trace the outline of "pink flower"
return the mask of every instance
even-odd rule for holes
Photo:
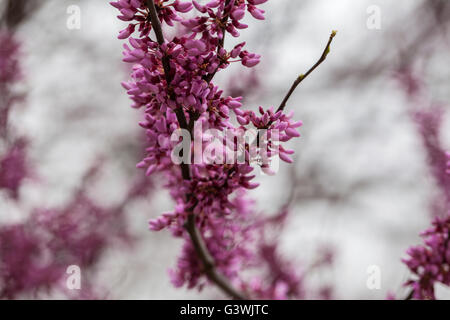
[[[412,297],[416,299],[435,299],[435,284],[440,283],[450,287],[450,271],[447,267],[450,262],[450,248],[449,244],[450,226],[450,216],[444,219],[436,218],[435,219],[431,228],[422,233],[424,244],[420,246],[412,247],[407,251],[409,257],[402,260],[416,277],[406,282],[404,285],[410,287],[413,292]]]
[[[119,0],[115,2],[111,2],[109,3],[120,11],[119,19],[127,22],[134,21],[134,23],[130,23],[126,28],[120,32],[119,39],[127,39],[134,31],[136,26],[138,26],[138,31],[140,32],[140,36],[143,37],[149,34],[151,30],[151,25],[149,22],[148,12],[146,10],[146,0]],[[182,2],[178,0],[175,1],[170,4],[166,4],[170,0],[155,0],[155,5],[158,9],[158,15],[161,21],[167,23],[169,26],[173,26],[175,22],[182,20],[175,12],[184,13],[190,11],[193,7],[191,3],[187,2]]]

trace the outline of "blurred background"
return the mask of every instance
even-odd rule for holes
[[[239,40],[227,39],[227,48],[245,39],[250,51],[262,54],[262,63],[252,70],[237,65],[218,75],[216,82],[230,94],[244,95],[246,108],[277,106],[297,76],[307,71],[319,57],[332,30],[339,30],[327,61],[301,84],[291,99],[288,108],[295,111],[295,118],[303,121],[302,137],[289,145],[296,150],[295,165],[282,165],[275,177],[258,177],[262,186],[250,193],[261,213],[274,214],[292,195],[291,212],[285,230],[279,234],[283,256],[303,267],[311,262],[317,251],[324,247],[331,249],[334,257],[332,266],[307,279],[314,285],[324,283],[332,285],[333,299],[385,299],[390,292],[400,297],[406,293],[402,285],[410,275],[401,261],[408,246],[420,243],[419,233],[429,225],[439,189],[432,176],[421,132],[412,114],[438,105],[442,123],[437,137],[444,148],[450,149],[450,118],[448,114],[450,95],[450,2],[445,0],[338,0],[272,0],[262,6],[266,11],[266,21],[248,20],[249,28],[242,31]],[[171,285],[167,272],[176,262],[182,243],[164,231],[157,233],[148,231],[148,220],[171,208],[173,204],[158,178],[148,178],[134,166],[144,154],[143,131],[137,126],[141,113],[129,107],[131,103],[119,82],[126,80],[130,71],[121,56],[123,41],[117,39],[117,33],[126,25],[116,18],[118,12],[106,1],[27,0],[20,19],[13,19],[18,7],[4,16],[9,17],[8,27],[20,45],[17,55],[23,76],[11,90],[22,97],[10,111],[8,121],[10,134],[27,140],[27,172],[14,198],[7,188],[0,189],[0,224],[6,227],[26,222],[31,229],[40,223],[29,217],[40,208],[58,208],[63,211],[81,203],[80,193],[103,214],[118,216],[113,224],[117,234],[83,263],[77,261],[79,249],[47,258],[60,260],[60,265],[77,264],[94,292],[102,292],[102,298],[135,299],[191,299],[224,297],[216,289],[210,288],[201,292],[177,289]],[[18,286],[16,298],[61,298],[59,291],[48,288],[32,293]],[[367,283],[372,265],[378,267],[381,275],[380,289],[369,289]],[[1,142],[0,156],[7,155],[9,138]],[[437,297],[450,298],[446,288],[438,288]],[[145,185],[145,193],[136,195],[133,191],[140,184]],[[72,24],[73,15],[79,13],[79,28]],[[3,12],[7,12],[9,1],[0,0]],[[112,235],[109,228],[104,235],[95,227],[98,237]],[[103,225],[103,217],[91,223]],[[5,238],[2,245],[8,247],[9,239]]]

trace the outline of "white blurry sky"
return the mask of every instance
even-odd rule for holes
[[[383,299],[389,291],[402,294],[401,284],[409,274],[400,260],[408,246],[419,242],[418,234],[429,222],[428,205],[433,185],[428,175],[420,140],[407,112],[408,108],[403,96],[389,74],[381,70],[379,74],[358,84],[341,84],[339,79],[331,80],[334,71],[346,66],[361,66],[375,56],[396,46],[385,39],[393,32],[392,26],[408,14],[417,4],[417,0],[388,1],[322,0],[311,1],[291,0],[272,0],[263,7],[267,10],[266,22],[249,21],[251,27],[241,33],[251,50],[263,54],[263,63],[257,67],[263,86],[262,93],[248,100],[250,107],[277,105],[294,79],[303,72],[319,57],[331,30],[339,30],[328,60],[298,89],[290,101],[289,108],[296,111],[296,118],[306,122],[302,130],[303,138],[294,142],[298,157],[295,164],[302,189],[320,187],[325,197],[306,197],[295,205],[286,231],[282,234],[283,254],[295,260],[307,262],[319,244],[331,244],[336,250],[336,264],[332,272],[321,275],[336,285],[336,298],[352,298]],[[115,18],[117,12],[105,1],[55,1],[47,1],[31,20],[19,30],[24,44],[24,66],[27,77],[28,103],[25,109],[15,114],[15,120],[23,132],[32,139],[37,178],[21,190],[26,200],[19,209],[10,203],[0,204],[9,220],[19,220],[27,209],[39,205],[54,205],[64,202],[79,182],[84,171],[99,153],[117,155],[117,159],[108,163],[106,180],[95,193],[106,202],[121,197],[129,175],[133,174],[133,158],[122,154],[128,144],[136,144],[138,112],[129,108],[130,103],[119,83],[127,78],[127,69],[121,61],[121,41],[116,39],[117,33],[124,25]],[[110,250],[99,269],[99,284],[110,290],[112,298],[160,299],[194,298],[218,296],[214,289],[201,294],[172,288],[166,270],[174,264],[181,244],[166,232],[150,233],[147,229],[147,220],[172,207],[165,192],[159,191],[151,202],[137,204],[128,210],[132,230],[141,237],[137,247],[130,251]],[[287,196],[290,170],[284,164],[275,177],[261,178],[262,187],[250,194],[257,200],[258,208],[272,214]],[[379,5],[382,11],[382,30],[370,30],[366,28],[367,8],[371,4]],[[366,285],[367,269],[371,264],[381,267],[382,281],[381,290],[369,290]],[[75,3],[81,7],[81,30],[66,29],[67,7]],[[338,195],[343,199],[336,202],[328,201],[326,195]],[[443,130],[445,140],[450,148],[449,130]],[[449,91],[437,97],[448,102]],[[243,70],[235,65],[230,73],[235,74]],[[224,72],[218,79],[222,84],[227,80]]]

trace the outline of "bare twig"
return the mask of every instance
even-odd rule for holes
[[[333,40],[337,33],[337,31],[332,31],[326,46],[320,58],[305,74],[301,74],[294,82],[278,108],[276,112],[282,111],[285,109],[287,102],[299,84],[315,70],[321,63],[325,61],[328,54],[330,50],[330,46]],[[260,132],[259,129],[257,135],[253,143],[258,145],[259,142]],[[269,121],[265,128],[268,128],[272,125],[273,121]]]
[[[288,92],[276,112],[284,110],[285,107],[287,102],[299,84],[306,78],[321,64],[326,60],[327,56],[330,51],[330,46],[337,32],[338,31],[333,31],[330,36],[327,44],[321,56],[317,62],[304,74],[301,74],[295,81]]]
[[[211,281],[227,294],[235,299],[246,299],[245,295],[236,290],[229,282],[228,279],[218,272],[213,258],[209,252],[200,232],[196,226],[195,221],[195,216],[190,209],[185,227],[191,239],[197,254],[203,265],[204,271],[210,281]],[[153,0],[147,0],[151,22],[158,42],[161,46],[165,42],[160,21],[158,17],[155,5]],[[183,109],[180,105],[175,111],[180,127],[183,129],[189,130],[190,125],[188,125]],[[169,93],[170,89],[171,78],[170,73],[170,60],[165,54],[162,60]],[[190,180],[191,178],[189,164],[183,163],[181,165],[182,175],[184,180]],[[170,93],[172,99],[175,100],[173,93]],[[188,200],[192,195],[187,195]]]

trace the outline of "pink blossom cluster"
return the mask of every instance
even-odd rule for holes
[[[77,265],[81,268],[87,268],[94,262],[105,247],[105,242],[109,235],[104,234],[105,224],[108,220],[106,214],[102,209],[97,207],[83,195],[79,195],[74,201],[65,208],[60,210],[38,210],[32,213],[29,219],[23,223],[0,227],[0,254],[2,258],[0,262],[0,298],[13,299],[27,294],[32,296],[43,290],[58,289],[64,291],[64,278],[67,266]]]
[[[0,227],[0,255],[2,256],[0,276],[2,280],[0,287],[0,297],[11,299],[19,297],[23,294],[37,294],[39,290],[52,288],[60,286],[59,290],[64,289],[64,277],[66,269],[69,265],[77,265],[84,269],[94,262],[105,246],[106,235],[101,230],[105,228],[106,216],[102,209],[97,207],[88,199],[81,194],[66,208],[59,210],[38,210],[32,213],[29,219],[23,223]]]
[[[241,110],[237,110],[237,121],[243,126],[248,125],[250,122],[255,128],[267,130],[267,135],[264,140],[268,142],[268,157],[272,156],[272,153],[275,152],[279,155],[280,159],[288,163],[292,163],[293,162],[289,155],[293,155],[294,150],[284,149],[282,145],[277,145],[277,151],[275,151],[271,143],[271,138],[270,133],[276,130],[278,136],[276,141],[286,142],[296,137],[300,137],[300,134],[295,130],[303,125],[302,121],[294,121],[292,111],[287,114],[280,110],[275,113],[272,106],[268,110],[264,110],[260,105],[259,110],[259,116],[253,111],[248,111],[242,112]]]
[[[41,208],[32,209],[25,221],[13,224],[7,223],[0,225],[0,299],[32,298],[42,294],[62,293],[71,298],[98,298],[104,290],[93,290],[89,280],[104,251],[113,244],[129,245],[131,238],[126,228],[124,213],[126,205],[135,199],[147,196],[153,182],[144,176],[131,183],[128,192],[120,203],[112,207],[108,207],[99,204],[86,193],[87,185],[93,181],[100,166],[95,164],[86,174],[81,185],[69,203],[55,209]],[[4,190],[6,197],[14,199],[17,205],[21,205],[19,191],[23,181],[30,173],[27,151],[30,141],[18,134],[9,117],[10,110],[15,106],[17,102],[23,100],[23,95],[17,94],[15,85],[23,79],[20,65],[19,44],[14,33],[6,30],[0,32],[1,51],[0,56],[0,190]],[[65,282],[68,275],[66,271],[69,265],[77,265],[83,270],[82,290],[68,290]]]
[[[95,200],[87,195],[85,183],[91,182],[98,168],[94,168],[87,173],[83,184],[74,195],[70,202],[59,208],[48,209],[44,208],[34,209],[26,220],[20,223],[0,225],[0,299],[11,299],[36,297],[41,294],[59,292],[71,298],[81,298],[86,299],[99,298],[103,291],[92,287],[89,280],[103,253],[113,245],[131,245],[131,237],[126,228],[124,212],[126,204],[139,197],[146,196],[153,186],[148,179],[139,179],[131,186],[127,195],[117,206],[107,207],[97,204]],[[69,290],[66,285],[67,268],[72,265],[79,266],[83,274],[81,290]]]
[[[292,120],[292,113],[286,114],[281,110],[259,108],[260,116],[252,111],[243,110],[242,97],[225,96],[223,91],[212,82],[216,73],[227,68],[232,62],[240,62],[249,69],[259,63],[260,56],[245,50],[245,41],[228,50],[223,42],[227,33],[234,37],[239,37],[239,31],[248,27],[242,21],[247,12],[256,19],[264,20],[263,11],[258,6],[268,0],[211,0],[204,4],[194,1],[179,1],[155,0],[156,13],[164,28],[175,26],[184,27],[184,32],[169,39],[152,39],[151,11],[147,5],[153,0],[119,0],[111,4],[120,11],[119,19],[129,22],[128,26],[120,32],[119,39],[129,39],[129,44],[125,44],[124,61],[133,64],[131,80],[123,84],[133,102],[132,108],[144,108],[144,118],[139,125],[145,129],[148,140],[145,158],[136,166],[145,169],[147,174],[158,173],[165,175],[166,186],[175,202],[175,209],[150,222],[150,230],[170,229],[175,236],[185,238],[185,243],[176,268],[169,273],[175,286],[203,287],[205,283],[205,272],[185,229],[186,222],[190,214],[195,215],[195,224],[202,236],[218,270],[238,286],[245,287],[237,272],[254,262],[258,224],[249,201],[242,194],[245,189],[253,189],[259,185],[253,181],[250,150],[259,144],[252,141],[245,146],[243,163],[222,164],[204,161],[189,165],[187,173],[170,159],[175,143],[170,139],[177,129],[184,129],[194,136],[200,135],[201,144],[209,145],[206,130],[229,131],[236,133],[252,128],[258,130],[257,139],[268,147],[261,166],[264,170],[275,155],[287,162],[292,162],[290,156],[294,152],[276,144],[272,130],[277,131],[279,136],[278,142],[282,143],[299,136],[297,129],[303,123]],[[293,287],[299,280],[287,281],[287,277],[281,276],[289,287]],[[216,158],[223,155],[220,150],[211,157]],[[194,16],[182,14],[195,9]],[[132,36],[138,30],[138,37]],[[231,148],[237,148],[236,141]],[[221,144],[228,139],[223,138]]]
[[[117,17],[123,21],[127,21],[131,22],[126,29],[122,30],[119,35],[119,39],[126,39],[133,33],[136,31],[136,27],[139,32],[141,37],[148,35],[151,30],[151,25],[148,18],[148,8],[145,0],[119,0],[110,4],[119,10],[121,14]],[[192,8],[192,4],[188,2],[181,2],[177,0],[169,4],[167,3],[171,0],[159,0],[154,2],[158,9],[158,16],[161,22],[164,22],[171,26],[176,22],[180,21],[181,19],[177,14],[177,12],[182,13],[189,12]]]
[[[407,251],[408,257],[403,261],[417,278],[408,281],[405,285],[412,289],[412,298],[417,299],[435,299],[435,284],[440,283],[450,287],[450,248],[449,244],[450,238],[450,212],[447,218],[436,217],[431,228],[422,233],[424,240],[424,245],[412,247]]]
[[[435,299],[435,285],[439,283],[448,286],[450,285],[450,249],[449,245],[450,229],[450,176],[449,172],[450,160],[449,153],[445,151],[440,138],[442,125],[443,109],[431,100],[427,94],[426,86],[414,72],[406,67],[398,73],[398,77],[409,99],[413,102],[416,109],[412,114],[414,120],[418,126],[418,130],[422,139],[430,170],[442,195],[434,201],[431,210],[434,217],[432,227],[422,233],[424,244],[407,249],[408,258],[402,260],[416,277],[407,281],[404,285],[411,289],[410,297],[416,299]]]

